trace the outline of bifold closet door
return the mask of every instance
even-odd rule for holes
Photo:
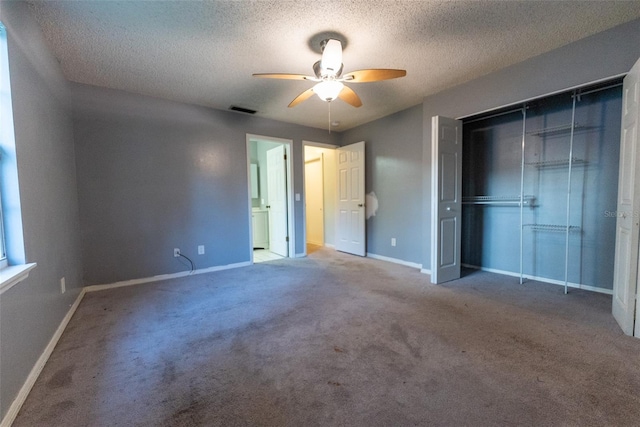
[[[634,317],[636,317],[636,302],[638,270],[638,251],[640,227],[640,181],[638,141],[638,134],[640,123],[639,93],[640,89],[640,59],[625,78],[623,86],[623,96],[620,161],[618,199],[616,218],[616,241],[612,313],[626,335],[634,335]],[[635,335],[640,337],[640,327],[635,325]]]
[[[462,187],[462,125],[461,121],[435,115],[432,119],[432,225],[431,283],[441,283],[460,278],[461,268],[461,255]]]

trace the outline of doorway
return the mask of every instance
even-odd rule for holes
[[[310,254],[324,246],[335,248],[336,186],[336,167],[335,146],[327,144],[303,141],[304,155],[304,171],[305,231],[305,246],[306,254]]]
[[[255,262],[264,262],[294,256],[294,227],[291,155],[292,144],[291,140],[247,134],[247,156],[249,211],[249,245],[250,261]]]

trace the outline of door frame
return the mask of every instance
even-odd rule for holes
[[[303,179],[302,185],[304,190],[306,187],[306,182],[305,159],[305,147],[309,146],[333,150],[336,150],[340,146],[331,144],[302,140],[302,159],[301,164]],[[303,239],[304,243],[303,256],[307,256],[307,250],[306,219],[306,191],[303,191],[303,196],[304,198],[302,206],[303,210]],[[326,222],[325,225],[326,228]],[[325,241],[326,244],[326,238]]]
[[[293,176],[293,140],[281,138],[247,133],[246,136],[247,188],[248,212],[248,231],[249,229],[248,241],[249,261],[254,264],[253,249],[252,200],[251,195],[251,172],[250,168],[251,160],[250,151],[251,153],[251,141],[261,141],[277,143],[284,145],[287,158],[285,162],[287,178],[287,212],[288,234],[289,238],[288,247],[288,257],[293,259],[296,255],[295,250],[295,210]]]
[[[311,164],[315,164],[313,165],[319,168],[320,179],[314,179],[313,186],[315,190],[319,189],[320,194],[313,197],[314,203],[319,201],[321,214],[319,223],[314,223],[312,230],[316,227],[320,228],[321,230],[320,242],[311,242],[311,244],[323,246],[325,241],[324,234],[325,213],[324,202],[325,193],[324,188],[324,152],[321,152],[318,157],[307,159],[305,149],[305,177]],[[307,185],[312,183],[305,179],[305,198],[304,202],[305,206],[305,229],[306,243],[309,244],[308,239],[308,229],[309,231],[308,222],[309,218],[306,211],[307,205],[309,201],[309,194]]]

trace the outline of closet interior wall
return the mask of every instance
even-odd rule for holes
[[[615,218],[618,178],[622,90],[618,80],[595,86],[587,87],[533,101],[505,110],[465,119],[463,129],[463,177],[462,258],[463,265],[536,280],[610,293],[612,288],[615,245]]]

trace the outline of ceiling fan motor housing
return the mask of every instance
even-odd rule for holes
[[[313,66],[314,73],[318,79],[328,78],[331,74],[326,71],[328,70],[323,70],[321,66],[321,61],[317,61]],[[343,65],[342,63],[338,71],[336,74],[331,76],[337,78],[341,76],[343,69]]]

